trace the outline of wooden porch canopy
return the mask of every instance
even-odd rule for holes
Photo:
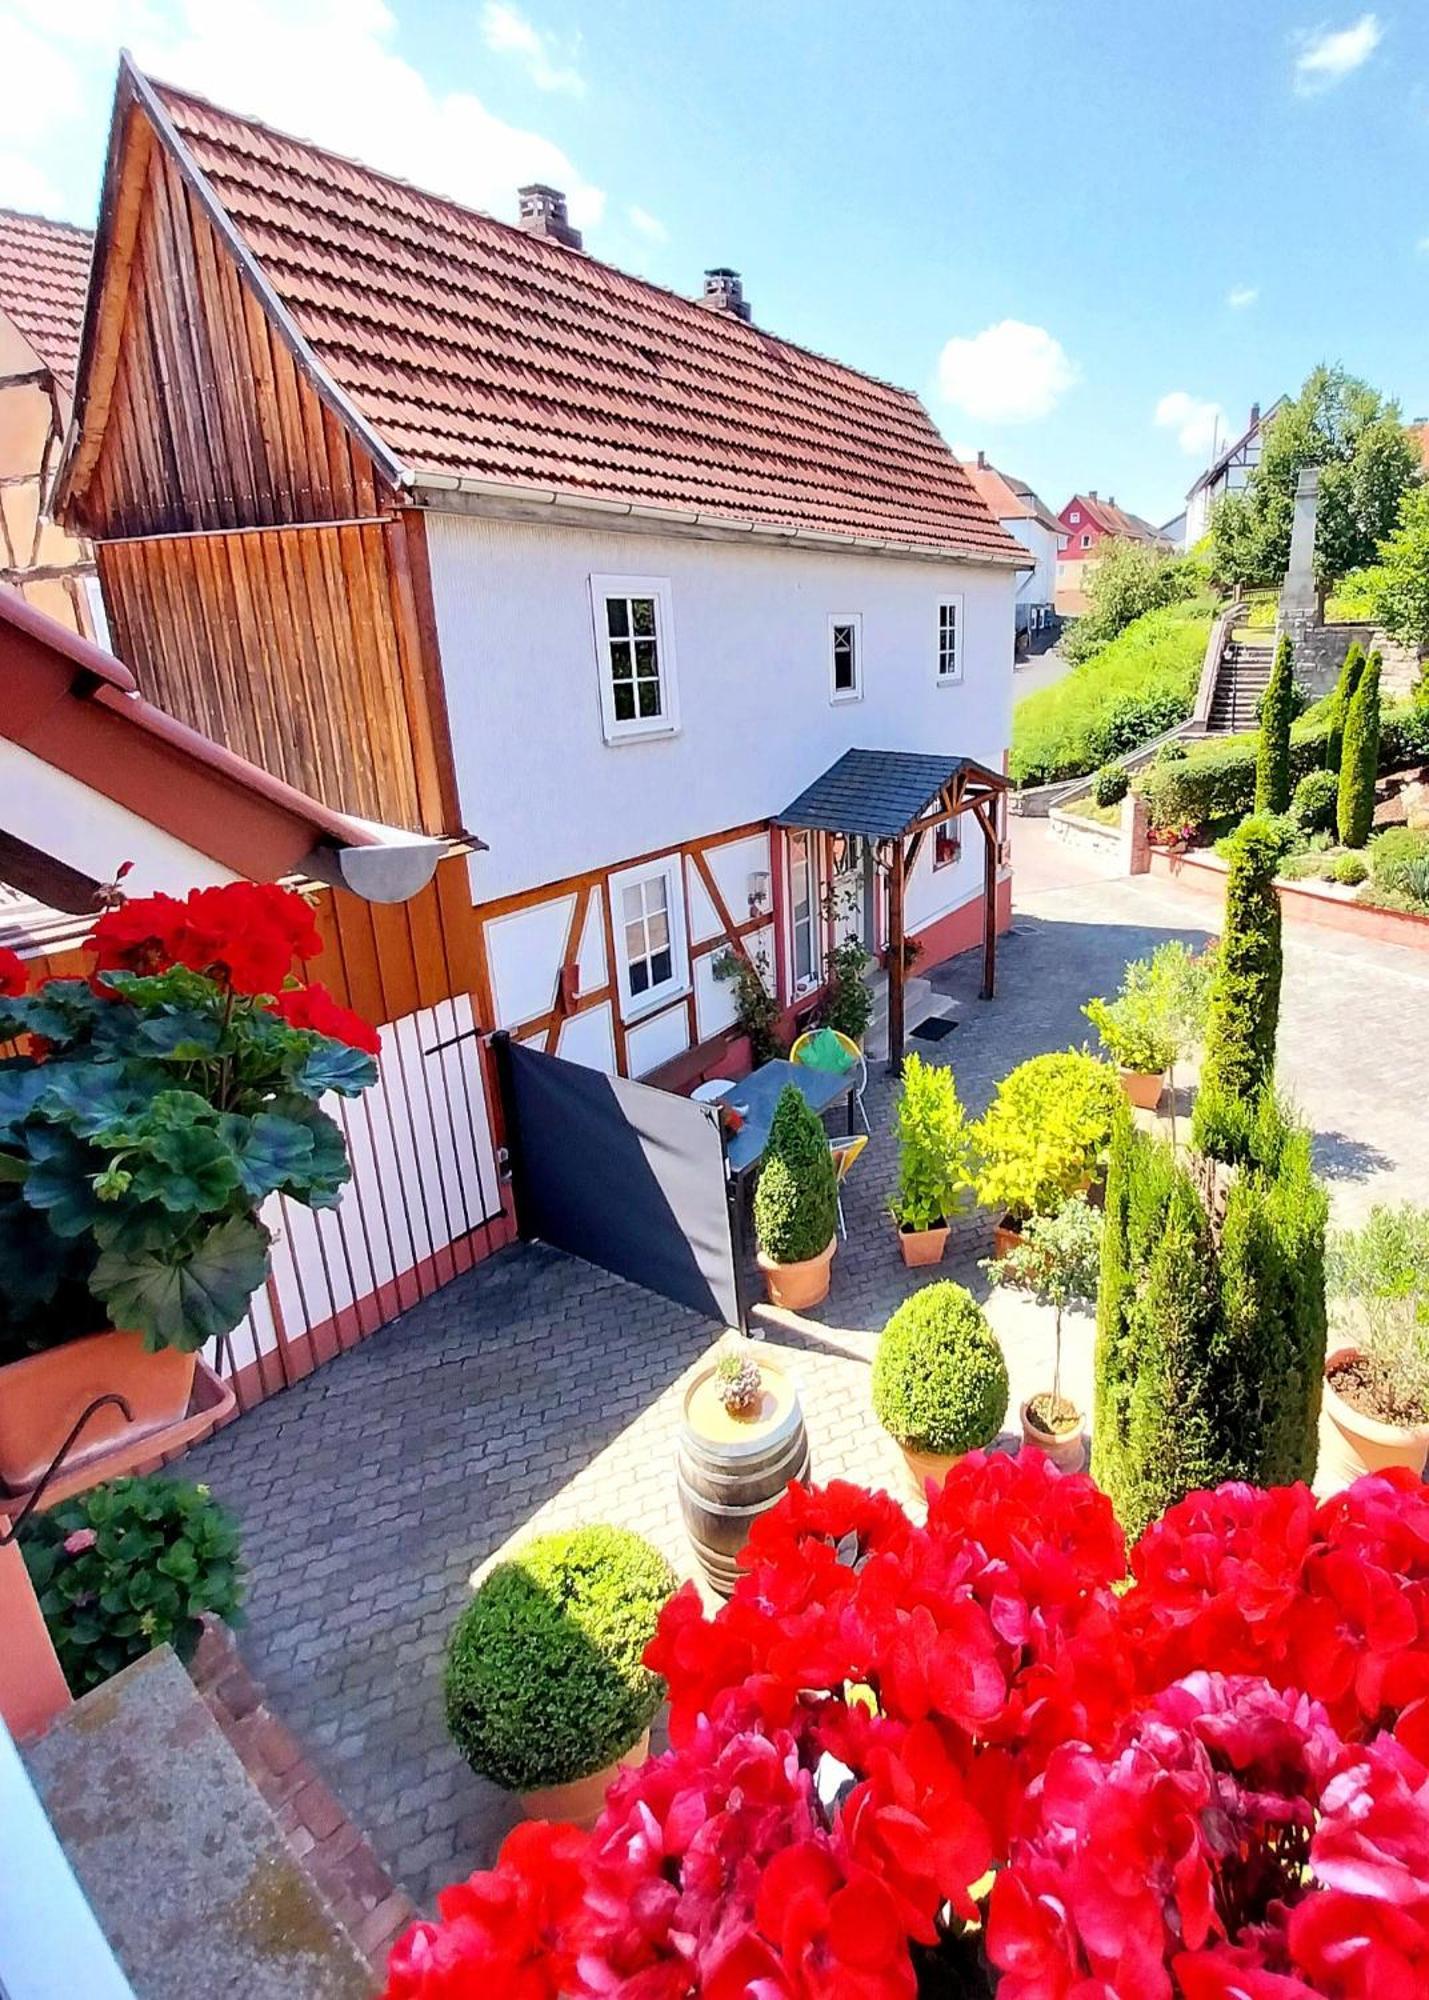
[[[900,1072],[904,1052],[905,884],[926,835],[945,821],[971,811],[984,837],[983,999],[994,997],[996,964],[996,895],[999,842],[998,799],[1008,789],[1008,779],[969,758],[911,752],[850,749],[778,815],[776,823],[785,827],[864,837],[872,843],[878,863],[889,877],[888,998],[890,1072]]]

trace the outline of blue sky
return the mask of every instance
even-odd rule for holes
[[[565,186],[594,253],[692,293],[709,263],[737,266],[760,324],[920,391],[948,438],[1035,482],[1053,507],[1090,486],[1159,521],[1172,514],[1206,457],[1217,414],[1237,432],[1251,403],[1294,388],[1317,359],[1337,359],[1401,400],[1406,418],[1429,414],[1429,10],[1418,0],[1328,8],[1282,0],[1084,0],[946,0],[940,5],[738,0],[256,0],[0,0],[8,85],[0,115],[0,201],[92,221],[116,50],[126,42],[155,73],[498,213],[513,215],[517,181],[548,177]]]

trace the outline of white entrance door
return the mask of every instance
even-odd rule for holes
[[[836,836],[833,841],[833,871],[830,879],[835,941],[841,941],[851,936],[864,940],[866,936],[865,881],[865,844],[859,836]]]

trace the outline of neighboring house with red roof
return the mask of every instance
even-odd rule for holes
[[[46,513],[48,493],[69,419],[90,261],[92,232],[35,216],[0,208],[0,583],[20,592],[27,601],[88,638],[103,634],[93,555],[84,540],[67,535]]]
[[[1026,482],[989,464],[983,451],[979,451],[975,461],[965,462],[969,478],[999,523],[1027,549],[1035,565],[1019,582],[1015,606],[1015,622],[1018,639],[1038,633],[1054,622],[1057,562],[1067,534],[1058,518]]]
[[[686,299],[585,255],[557,190],[523,189],[519,226],[502,223],[147,79],[121,64],[61,511],[70,528],[93,536],[115,639],[146,695],[341,812],[447,834],[475,820],[490,848],[471,859],[484,1024],[630,1075],[717,1060],[735,1014],[727,951],[762,961],[783,1005],[812,998],[824,975],[824,892],[837,881],[854,923],[876,944],[886,936],[885,881],[871,846],[776,826],[783,807],[848,747],[938,750],[1000,769],[1010,734],[1012,602],[1029,554],[994,518],[915,396],[780,339],[756,324],[734,272],[709,271],[702,299]],[[907,886],[906,923],[936,957],[982,933],[982,869],[952,834],[922,847]]]
[[[1102,500],[1095,490],[1072,495],[1058,517],[1067,539],[1058,559],[1056,607],[1060,615],[1077,616],[1086,608],[1086,583],[1097,561],[1099,544],[1110,539],[1134,541],[1169,550],[1174,546],[1152,523],[1118,506],[1113,498]]]

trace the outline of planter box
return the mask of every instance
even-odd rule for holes
[[[1312,925],[1429,952],[1429,915],[1391,910],[1356,901],[1354,890],[1335,883],[1276,880],[1282,913],[1287,922],[1305,926]],[[1193,850],[1180,857],[1154,848],[1150,872],[1222,899],[1228,864],[1209,850]]]

